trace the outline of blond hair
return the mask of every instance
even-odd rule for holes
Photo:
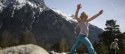
[[[82,12],[80,18],[84,18],[84,17],[88,18],[88,15],[84,12]]]

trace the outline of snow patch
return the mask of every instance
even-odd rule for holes
[[[38,4],[28,0],[2,0],[0,3],[0,11],[1,13],[3,9],[10,6],[11,5],[16,9],[20,9],[27,4],[34,8],[37,8],[41,6],[38,5]],[[39,9],[41,10],[39,11],[43,11],[43,9],[47,8],[45,7]],[[40,5],[42,5],[41,3]]]
[[[33,3],[29,1],[26,2],[32,7],[37,8],[36,4]]]
[[[51,7],[52,10],[56,12],[56,13],[60,15],[68,21],[70,22],[71,21],[77,22],[75,18],[74,20],[74,16],[69,16],[62,11],[52,8]]]

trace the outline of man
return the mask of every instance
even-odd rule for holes
[[[118,45],[117,41],[118,43],[118,39],[116,38],[115,37],[114,42],[111,43],[110,48],[110,54],[116,54],[116,50],[119,49]]]
[[[77,7],[76,14],[75,12],[75,17],[77,20],[80,28],[80,32],[78,36],[77,37],[76,41],[73,45],[70,51],[70,54],[74,54],[75,52],[75,48],[76,50],[77,46],[80,46],[78,45],[82,43],[85,44],[86,48],[87,47],[89,54],[96,54],[96,53],[93,47],[91,42],[89,41],[88,36],[89,30],[88,25],[89,27],[88,22],[90,22],[91,21],[103,13],[103,10],[100,10],[100,12],[90,18],[88,18],[88,15],[84,12],[82,12],[80,17],[78,17],[78,13],[81,8],[81,4],[78,4]]]

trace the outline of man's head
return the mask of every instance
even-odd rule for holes
[[[80,17],[82,21],[83,20],[87,20],[88,16],[85,12],[82,12]]]
[[[118,39],[116,38],[113,40],[116,42],[118,42]]]

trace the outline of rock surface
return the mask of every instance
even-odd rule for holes
[[[3,49],[4,50],[0,50],[0,54],[49,54],[46,50],[36,45],[30,44],[26,45],[15,46]]]

